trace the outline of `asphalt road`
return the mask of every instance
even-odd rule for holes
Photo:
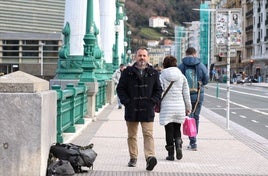
[[[267,139],[268,139],[268,88],[264,88],[247,85],[236,85],[230,84],[230,111],[229,118],[230,120]],[[210,83],[210,84],[206,86],[205,93],[205,100],[203,104],[205,107],[218,114],[226,118],[227,116],[226,111],[227,107],[226,98],[226,84],[218,84],[214,83]]]

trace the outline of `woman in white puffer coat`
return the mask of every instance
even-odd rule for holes
[[[165,147],[168,152],[167,160],[174,160],[174,145],[176,152],[176,157],[179,161],[182,157],[182,149],[181,128],[181,124],[183,124],[186,115],[190,114],[192,108],[191,103],[189,89],[187,80],[178,68],[177,65],[177,59],[172,56],[168,56],[164,58],[163,64],[163,68],[164,68],[161,72],[160,76],[160,80],[163,91],[164,92],[168,87],[171,82],[174,81],[173,85],[171,87],[163,99],[161,103],[161,110],[159,116],[159,121],[161,126],[162,124],[165,128],[166,138],[166,145]]]

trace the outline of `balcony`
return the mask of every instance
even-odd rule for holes
[[[253,25],[250,25],[246,27],[245,30],[248,31],[253,30]]]
[[[246,17],[252,16],[253,14],[253,9],[249,10],[246,14]]]
[[[246,41],[245,44],[246,45],[252,45],[253,44],[253,40],[248,40],[250,41]]]

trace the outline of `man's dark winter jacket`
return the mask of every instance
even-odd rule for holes
[[[201,89],[200,93],[201,91],[200,101],[203,101],[204,91],[204,85],[208,84],[209,78],[208,72],[207,69],[204,64],[201,63],[199,58],[193,57],[191,56],[183,58],[182,63],[178,66],[180,70],[181,70],[184,75],[187,68],[194,68],[196,67],[197,74],[197,78],[202,84]],[[194,102],[196,101],[196,96],[198,95],[191,94],[191,101]]]
[[[141,75],[139,70],[134,65],[128,67],[122,72],[119,83],[116,90],[119,98],[121,102],[125,107],[125,120],[133,122],[153,122],[155,114],[154,110],[154,106],[160,99],[162,92],[162,90],[159,78],[159,73],[153,67],[148,65],[143,74]]]

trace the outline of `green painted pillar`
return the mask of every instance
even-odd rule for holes
[[[87,12],[86,29],[86,33],[83,40],[84,40],[84,56],[82,64],[83,72],[80,79],[81,82],[95,82],[96,80],[94,70],[96,67],[94,61],[95,60],[94,55],[94,50],[96,39],[95,35],[94,34],[93,12],[93,0],[88,0],[87,3]]]
[[[101,80],[108,80],[111,78],[108,76],[108,72],[106,68],[106,64],[103,58],[103,52],[98,45],[97,35],[99,34],[99,30],[97,28],[95,24],[94,25],[95,33],[94,33],[96,40],[96,42],[94,48],[95,66],[96,64],[95,74],[98,81]]]
[[[115,29],[115,44],[113,46],[113,70],[114,72],[117,68],[118,70],[119,65],[119,61],[118,46],[118,39],[120,23],[120,20],[122,20],[124,16],[124,14],[120,14],[120,8],[124,7],[125,0],[116,0],[116,12]]]
[[[62,33],[64,36],[64,43],[62,47],[59,51],[59,57],[57,65],[56,76],[57,79],[79,79],[79,78],[83,71],[80,64],[82,59],[82,57],[76,56],[70,56],[70,36],[71,32],[69,23],[67,22],[65,26],[62,31]]]
[[[115,32],[115,44],[113,46],[113,72],[119,67],[119,63],[118,48],[118,32]]]

